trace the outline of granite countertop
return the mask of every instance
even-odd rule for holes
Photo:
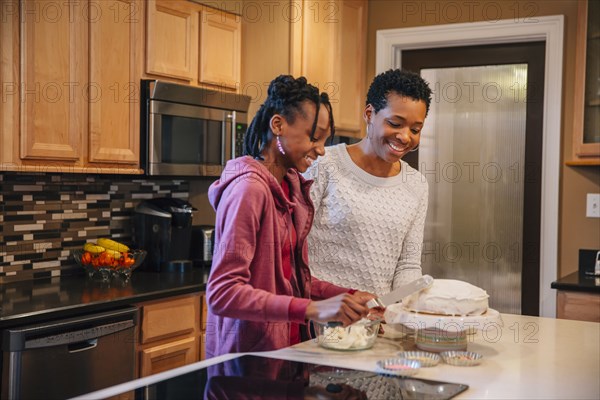
[[[184,273],[160,273],[136,271],[128,282],[114,281],[107,283],[90,279],[85,275],[70,276],[10,283],[0,286],[0,329],[18,325],[41,322],[47,320],[74,316],[116,308],[150,300],[196,292],[204,291],[209,272],[208,268],[195,268],[191,271]]]
[[[600,293],[600,277],[578,272],[574,272],[551,283],[551,288],[555,289],[593,293]]]

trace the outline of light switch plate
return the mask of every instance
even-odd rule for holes
[[[586,211],[586,217],[593,218],[600,218],[600,194],[589,193],[587,194]]]

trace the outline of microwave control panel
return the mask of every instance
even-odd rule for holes
[[[236,122],[234,129],[235,153],[233,156],[236,158],[243,155],[244,143],[244,136],[246,132],[247,128],[247,124]]]

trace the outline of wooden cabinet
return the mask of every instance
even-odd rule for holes
[[[187,1],[157,0],[152,0],[148,2],[147,17],[146,50],[146,73],[156,75],[184,80],[191,82],[194,78],[197,61],[198,33],[198,21],[197,8],[191,3]]]
[[[149,347],[141,350],[140,365],[140,377],[151,375],[198,361],[198,339],[190,337],[160,345]]]
[[[148,77],[161,77],[184,81],[195,86],[210,86],[235,90],[239,85],[240,80],[241,36],[241,20],[239,16],[184,0],[152,0],[148,2],[146,45],[147,50],[146,65],[146,73]]]
[[[367,2],[363,0],[347,0],[332,2],[309,0],[298,1],[295,8],[302,11],[302,17],[292,21],[291,54],[292,74],[296,76],[305,75],[309,81],[328,93],[332,102],[337,134],[359,138],[364,136],[363,129],[363,112],[366,93],[365,82]]]
[[[17,42],[19,36],[18,25],[19,18],[18,11],[18,5],[16,1],[2,3],[0,9],[0,54],[0,93],[1,97],[0,106],[0,171],[16,167],[13,162],[14,155],[18,150],[18,136],[19,96],[18,70],[19,62]]]
[[[120,0],[96,1],[97,13],[106,17],[100,18],[89,25],[90,61],[89,124],[88,163],[98,163],[139,165],[140,135],[140,90],[139,83],[142,71],[142,49],[140,45],[143,34],[143,6],[140,1]],[[92,93],[97,94],[96,98],[91,97]]]
[[[600,294],[570,291],[562,290],[558,290],[557,297],[557,318],[564,319],[600,322]]]
[[[139,359],[139,376],[142,377],[185,365],[198,361],[201,353],[201,331],[200,327],[201,313],[201,294],[197,293],[173,298],[159,300],[140,304],[142,316],[138,349]]]
[[[201,14],[200,35],[200,49],[198,79],[200,83],[215,85],[235,89],[240,85],[241,34],[241,17],[219,11],[212,12],[205,9]]]
[[[208,313],[206,300],[206,296],[203,294],[201,297],[201,309],[200,336],[200,360],[204,360],[206,358],[205,351],[206,336],[207,318]]]
[[[575,68],[576,72],[574,86],[575,97],[574,104],[573,135],[573,160],[567,163],[571,165],[600,165],[600,77],[598,73],[600,69],[600,20],[596,17],[600,11],[600,4],[596,1],[579,1],[579,7],[577,29],[576,62]]]
[[[365,85],[366,41],[366,28],[367,6],[366,1],[346,1],[340,2],[340,9],[341,19],[336,38],[336,50],[335,59],[339,61],[336,67],[335,76],[339,76],[340,82],[338,96],[339,100],[336,117],[338,125],[342,131],[346,131],[360,137],[361,128],[364,124],[363,113],[366,95]]]
[[[139,173],[139,82],[141,70],[139,42],[143,33],[143,2],[139,0],[80,1],[76,0],[50,3],[42,0],[19,1],[11,0],[2,3],[2,19],[0,41],[2,92],[4,98],[0,105],[1,124],[0,129],[0,170],[51,172]]]
[[[20,26],[20,87],[21,91],[20,112],[20,158],[24,160],[69,160],[77,163],[81,157],[82,143],[82,132],[86,131],[86,112],[85,85],[88,81],[87,70],[88,66],[87,51],[87,24],[80,12],[69,13],[69,9],[64,5],[57,4],[54,16],[44,14],[44,18],[35,17],[43,11],[44,1],[19,2]]]

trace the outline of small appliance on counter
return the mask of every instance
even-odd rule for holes
[[[579,249],[579,263],[578,268],[580,279],[589,279],[595,276],[600,278],[600,249]]]
[[[133,227],[133,239],[137,247],[147,251],[146,258],[139,268],[141,270],[157,272],[182,272],[192,268],[192,259],[190,253],[190,248],[192,233],[192,213],[195,209],[191,204],[183,200],[175,198],[156,198],[143,201],[135,208]]]
[[[212,263],[212,259],[214,246],[214,226],[210,225],[199,225],[192,227],[191,252],[191,256],[194,266],[203,267],[210,267]]]

